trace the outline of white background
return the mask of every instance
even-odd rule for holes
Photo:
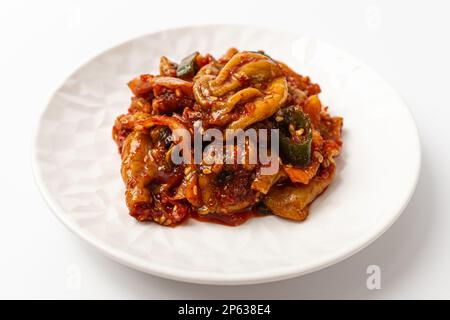
[[[449,117],[450,53],[449,35],[450,25],[448,1],[266,1],[164,1],[158,4],[151,1],[3,1],[0,5],[0,134],[1,139],[0,176],[0,298],[88,298],[183,299],[210,298],[214,299],[325,298],[389,299],[410,298],[450,298],[450,205],[448,188],[450,179]],[[340,263],[321,271],[298,278],[269,284],[234,287],[208,286],[180,283],[143,274],[113,262],[74,236],[54,217],[41,198],[33,179],[30,160],[33,128],[46,101],[66,76],[94,55],[129,38],[170,27],[207,23],[234,23],[262,25],[308,33],[349,52],[376,69],[404,97],[416,120],[422,143],[422,171],[415,195],[398,221],[378,240],[363,251]],[[373,263],[381,268],[381,290],[368,290],[366,286],[366,268]]]

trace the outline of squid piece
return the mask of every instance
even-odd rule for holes
[[[173,225],[179,223],[188,213],[189,209],[186,203],[180,202],[181,198],[170,197],[170,189],[177,186],[182,181],[182,166],[173,167],[165,162],[164,153],[166,149],[165,135],[161,135],[161,129],[166,126],[173,130],[183,125],[173,117],[161,116],[149,116],[148,118],[134,124],[134,129],[125,140],[122,151],[122,161],[121,174],[126,186],[126,203],[132,216],[141,221],[149,220],[164,225]],[[191,193],[195,193],[195,180],[188,178],[185,187],[186,199],[192,199]],[[150,130],[154,126],[159,126]]]
[[[264,199],[263,202],[274,214],[284,218],[301,221],[307,218],[309,211],[309,205],[326,189],[333,179],[335,171],[335,165],[330,165],[323,174],[315,177],[306,185],[291,185],[280,187],[276,187],[272,188]]]
[[[243,81],[250,81],[254,83],[261,83],[283,75],[278,66],[266,56],[258,53],[245,52],[234,55],[220,71],[218,75],[210,83],[210,88],[212,95],[219,97],[224,95],[233,90],[237,89],[241,86]]]
[[[198,185],[198,173],[196,172],[195,165],[188,165],[185,170],[185,175],[182,182],[178,188],[175,194],[172,199],[177,200],[186,199],[191,205],[195,207],[199,207],[202,205],[202,201]]]
[[[186,125],[178,118],[174,116],[159,115],[155,115],[142,120],[135,123],[135,130],[139,131],[146,130],[152,127],[157,126],[164,126],[169,128],[172,132],[172,136],[171,141],[175,144],[172,147],[176,144],[180,144],[180,150],[190,150],[189,146],[191,142],[191,139],[184,139],[184,133],[191,134]],[[193,155],[189,154],[185,155],[183,154],[184,159],[190,160],[190,163],[193,163],[192,159]],[[166,157],[169,158],[173,150],[171,147],[167,152]],[[175,133],[178,129],[180,132]],[[181,131],[181,135],[177,135],[180,133]]]
[[[178,78],[167,76],[163,76],[141,75],[128,83],[128,85],[136,97],[146,99],[151,102],[151,112],[154,114],[169,113],[181,109],[192,106],[194,102],[194,98],[192,90],[192,83]],[[163,70],[160,72],[171,72],[167,70]],[[163,64],[162,68],[168,67]]]
[[[251,103],[249,108],[247,108],[248,112],[230,124],[228,128],[233,130],[240,129],[244,129],[254,123],[258,122],[267,118],[271,116],[276,112],[277,112],[286,99],[287,95],[287,85],[285,77],[280,77],[271,82],[267,90],[264,91],[264,97],[258,98],[252,103]]]
[[[217,119],[231,113],[238,104],[244,104],[244,108],[238,118],[229,124],[228,129],[243,129],[252,124],[267,118],[274,114],[286,100],[288,94],[287,81],[278,65],[272,60],[263,54],[250,52],[243,52],[232,55],[226,64],[220,68],[216,62],[200,71],[194,79],[193,93],[197,102],[206,110],[212,109],[212,119]]]
[[[135,78],[129,82],[128,81],[128,86],[133,93],[136,97],[144,97],[151,93],[153,89],[153,81],[151,80],[155,77],[153,75],[145,74],[144,74]]]
[[[192,89],[192,83],[178,78],[160,76],[152,78],[153,95],[152,106],[153,114],[171,113],[180,110],[182,110],[187,107],[192,107],[194,100]]]
[[[188,131],[187,127],[182,121],[177,118],[173,116],[159,115],[155,115],[153,116],[149,116],[145,118],[140,119],[134,122],[134,130],[142,130],[151,128],[151,127],[159,125],[168,127],[172,132],[176,130],[180,129]]]
[[[145,74],[130,81],[128,84],[129,87],[136,96],[141,96],[145,95],[149,93],[153,90],[154,86],[160,86],[165,87],[169,89],[175,90],[177,89],[181,90],[184,94],[192,96],[192,83],[178,78],[167,76],[156,76]]]
[[[266,194],[267,194],[272,187],[274,185],[280,180],[285,178],[286,177],[286,173],[282,170],[278,170],[278,172],[274,174],[270,175],[264,175],[259,172],[261,171],[258,171],[254,180],[251,185],[252,189],[256,190],[260,192],[265,195]]]
[[[219,58],[219,62],[221,63],[225,63],[229,61],[233,56],[239,52],[236,48],[231,48],[227,50],[225,54],[224,54]]]
[[[151,182],[158,169],[156,163],[151,158],[149,152],[151,148],[151,142],[149,136],[142,132],[132,132],[126,139],[123,145],[121,175],[126,187],[126,203],[131,215],[141,221],[146,220],[151,215],[152,195],[146,186]]]
[[[133,130],[135,127],[137,122],[140,121],[153,117],[150,114],[142,112],[137,112],[135,113],[122,115],[116,118],[115,122],[114,127],[113,126],[114,131],[118,131],[126,129],[129,130]]]
[[[122,115],[116,118],[112,131],[112,136],[118,147],[119,153],[123,153],[122,152],[123,145],[127,137],[135,127],[135,123],[139,120],[147,119],[151,114],[140,112],[134,112],[136,113]]]
[[[152,127],[157,125],[166,126],[172,131],[179,129],[183,129],[187,130],[186,126],[179,120],[174,117],[163,115],[151,115],[147,113],[137,112],[136,113],[123,115],[119,116],[116,120],[113,129],[113,138],[119,146],[123,145],[122,139],[124,134],[122,133],[127,132],[127,137],[130,132],[134,130],[141,131]]]
[[[152,81],[153,86],[159,86],[174,90],[174,91],[179,90],[185,95],[191,97],[193,97],[192,92],[192,83],[178,78],[172,77],[160,76],[156,76],[158,77],[153,77],[151,83]]]
[[[198,213],[202,215],[206,215],[211,213],[215,213],[223,215],[230,215],[250,207],[259,201],[259,193],[254,190],[250,187],[252,172],[243,169],[235,170],[228,168],[217,174],[213,173],[205,174],[200,174],[198,178],[198,184],[203,203],[202,207],[198,208]]]
[[[218,101],[214,109],[219,109],[211,114],[216,119],[231,112],[238,103],[242,103],[251,100],[252,98],[259,97],[263,96],[263,93],[257,89],[253,88],[246,88],[234,94],[227,99],[227,101],[223,102]]]
[[[164,76],[175,77],[176,77],[177,64],[169,60],[167,57],[163,56],[160,59],[160,67],[159,65],[160,75]]]

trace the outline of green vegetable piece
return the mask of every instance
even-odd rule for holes
[[[196,62],[196,58],[199,53],[195,52],[190,55],[182,59],[182,60],[178,66],[176,72],[177,77],[185,77],[194,76],[198,70],[198,67]]]
[[[263,51],[261,50],[257,50],[259,51],[248,51],[250,52],[260,54],[266,56],[266,57],[274,62],[277,62],[274,59]]]
[[[282,114],[283,120],[278,122],[278,126],[280,130],[279,144],[282,158],[285,162],[296,166],[305,167],[310,163],[311,157],[312,131],[311,122],[307,115],[302,112],[291,107],[288,107],[282,110]]]

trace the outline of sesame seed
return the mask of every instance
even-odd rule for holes
[[[317,151],[313,151],[315,152],[313,153],[315,158],[320,162],[318,163],[322,163],[323,161],[323,157],[321,153]]]
[[[280,116],[276,116],[275,120],[278,122],[280,122],[284,120],[284,117]]]

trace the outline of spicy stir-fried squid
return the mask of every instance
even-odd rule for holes
[[[113,137],[118,146],[122,159],[121,173],[126,187],[126,203],[132,216],[141,221],[153,221],[161,225],[172,226],[179,224],[188,217],[231,225],[239,225],[252,216],[260,214],[271,214],[294,220],[303,220],[307,217],[310,204],[322,193],[333,180],[336,169],[334,158],[339,155],[342,146],[341,131],[343,121],[342,117],[331,117],[319,99],[320,87],[310,81],[309,77],[299,75],[283,63],[275,60],[262,52],[239,51],[231,49],[217,60],[210,55],[192,54],[176,64],[165,57],[161,58],[159,75],[144,74],[130,81],[128,85],[134,95],[127,113],[118,117],[113,128]],[[193,134],[194,128],[200,120],[203,129],[215,128],[222,132],[239,129],[278,129],[279,152],[276,156],[279,166],[276,172],[264,175],[261,163],[233,162],[210,163],[206,161],[174,163],[171,156],[176,145],[185,141],[174,134],[178,128]]]

